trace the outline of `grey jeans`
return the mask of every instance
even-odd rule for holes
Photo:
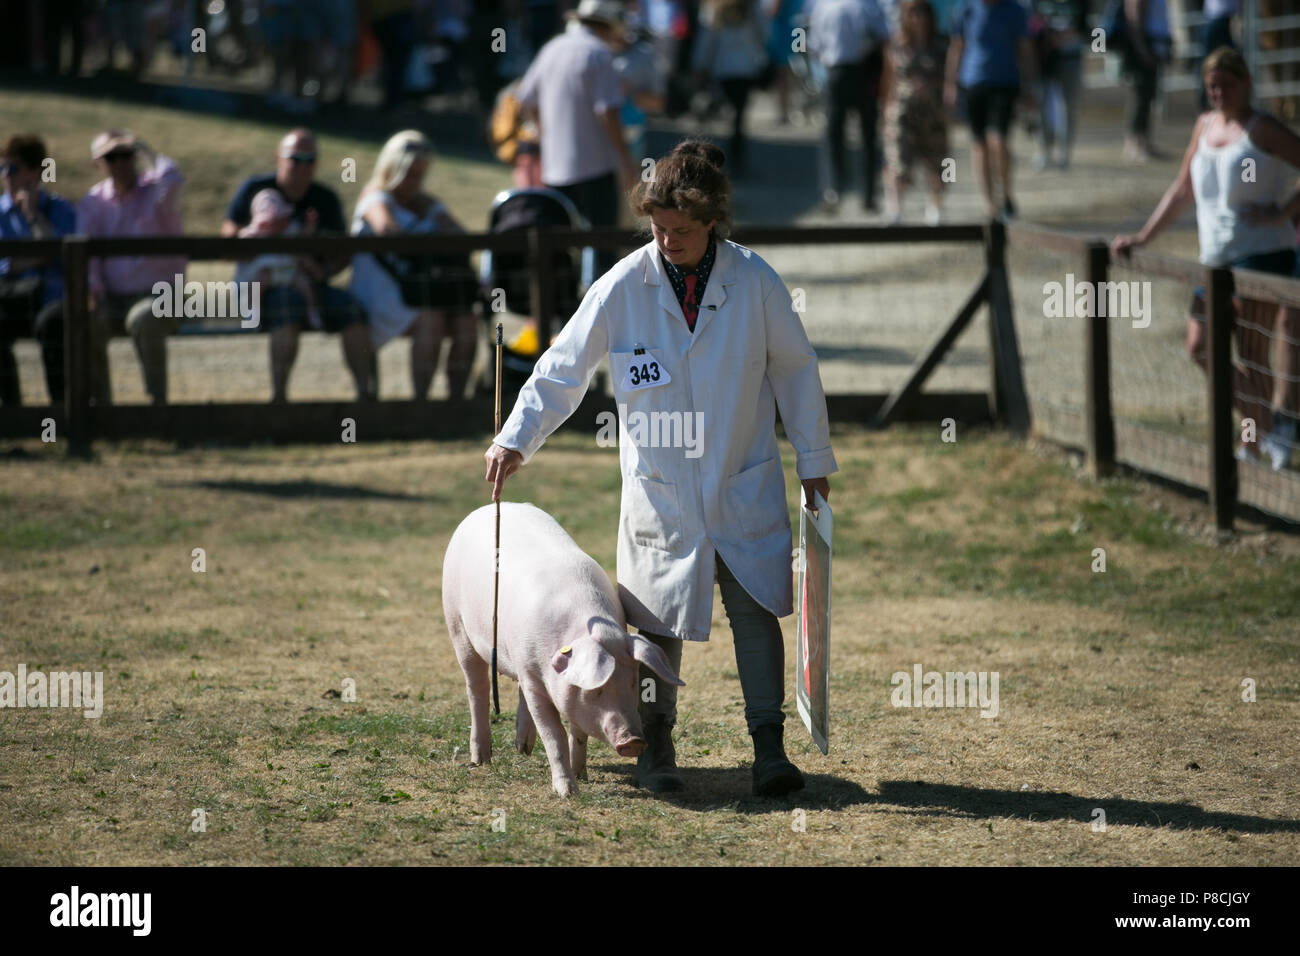
[[[777,617],[752,598],[718,555],[716,559],[716,574],[723,602],[734,637],[738,673],[744,698],[747,728],[750,733],[764,725],[784,725],[784,649],[783,638]],[[677,687],[660,680],[646,665],[640,665],[641,687],[647,679],[654,681],[655,702],[640,701],[640,713],[643,720],[653,715],[664,715],[672,719],[676,717]],[[680,674],[683,641],[672,637],[640,632],[665,653],[675,673]]]

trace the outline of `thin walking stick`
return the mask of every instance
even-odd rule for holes
[[[492,693],[494,712],[498,717],[500,713],[498,683],[498,612],[500,539],[500,525],[501,521],[500,498],[498,494],[495,505],[494,588],[492,622],[492,656],[491,660]],[[494,435],[499,434],[501,426],[501,388],[503,339],[502,338],[502,324],[498,323],[496,329],[495,394],[494,409]]]

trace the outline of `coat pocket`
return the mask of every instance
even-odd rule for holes
[[[788,526],[783,470],[780,457],[776,456],[746,469],[729,478],[727,492],[731,512],[747,538],[763,538]]]
[[[623,482],[622,517],[624,532],[634,545],[656,549],[671,553],[678,553],[682,547],[681,516],[675,484],[637,475],[626,475]]]

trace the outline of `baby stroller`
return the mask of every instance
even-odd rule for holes
[[[527,252],[495,252],[488,250],[480,256],[479,279],[484,322],[489,342],[487,367],[479,384],[480,394],[492,393],[495,386],[495,325],[503,324],[502,391],[518,391],[528,379],[545,346],[540,339],[538,318],[533,315]],[[547,187],[502,190],[493,200],[488,222],[488,231],[497,234],[533,228],[590,229],[590,225],[565,195]],[[556,331],[576,310],[594,279],[595,250],[587,247],[579,253],[569,249],[555,249],[550,268],[553,279],[554,311],[552,326]],[[500,312],[491,309],[500,288],[505,310]]]

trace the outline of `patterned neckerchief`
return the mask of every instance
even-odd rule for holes
[[[706,285],[716,258],[716,243],[714,237],[710,234],[708,246],[703,256],[694,269],[687,271],[673,264],[661,255],[661,259],[680,305],[689,328],[693,332]]]

